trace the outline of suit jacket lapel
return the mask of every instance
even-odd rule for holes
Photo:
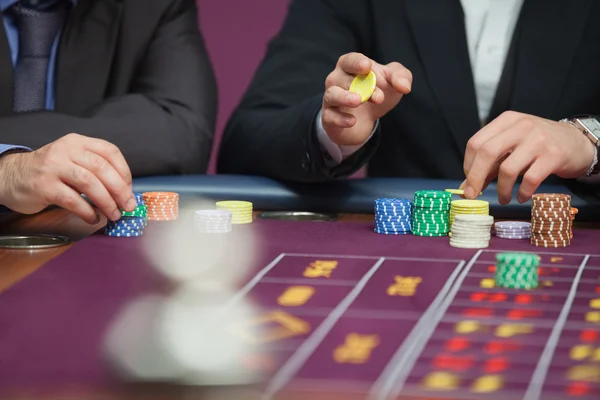
[[[561,95],[588,19],[593,0],[562,1],[558,0],[525,0],[520,18],[522,19],[521,32],[517,53],[517,64],[512,101],[512,109],[546,118],[561,117],[553,115]]]
[[[0,30],[0,115],[10,115],[13,110],[13,68],[10,49],[6,32],[2,24],[2,28]],[[2,17],[0,12],[0,21]]]
[[[107,86],[121,20],[122,4],[120,0],[80,0],[77,6],[72,10],[60,42],[57,64],[57,74],[55,100],[57,111],[77,114],[82,112],[103,99]]]
[[[426,74],[438,101],[439,105],[460,152],[464,153],[466,141],[481,128],[478,113],[476,95],[474,86],[463,13],[459,0],[404,0],[404,4],[408,18]]]

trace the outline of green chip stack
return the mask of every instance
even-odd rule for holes
[[[499,253],[496,257],[496,262],[495,283],[497,287],[513,289],[535,289],[538,285],[538,271],[540,264],[540,256],[530,253]]]
[[[413,224],[412,231],[413,235],[420,236],[447,236],[450,230],[449,215],[452,194],[444,191],[425,190],[415,192],[414,197]]]

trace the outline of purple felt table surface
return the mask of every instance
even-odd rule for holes
[[[251,227],[262,237],[260,257],[248,282],[260,271],[265,276],[246,287],[248,298],[259,304],[266,315],[276,310],[306,322],[311,329],[272,343],[279,367],[264,385],[265,391],[314,390],[365,393],[383,387],[390,392],[464,399],[520,399],[527,395],[546,400],[564,398],[568,391],[581,393],[580,399],[600,399],[600,361],[583,350],[574,358],[572,347],[585,346],[600,351],[600,230],[576,230],[570,247],[562,249],[533,248],[526,240],[492,239],[490,247],[481,251],[451,248],[447,238],[375,235],[372,223],[342,222],[322,223],[258,220]],[[117,239],[95,234],[79,243],[0,296],[0,393],[32,388],[94,387],[103,389],[118,385],[118,380],[103,359],[101,348],[107,327],[125,303],[141,295],[167,290],[168,285],[148,264],[141,251],[141,239]],[[493,286],[495,255],[498,251],[521,251],[541,253],[540,287],[532,291],[501,290]],[[315,292],[301,306],[281,305],[280,296],[291,286],[311,286]],[[343,348],[350,334],[375,341],[370,351],[355,354]],[[305,271],[315,261],[337,261],[329,276],[306,277]],[[431,388],[432,376],[440,387]],[[146,229],[160,229],[160,225],[152,224]]]

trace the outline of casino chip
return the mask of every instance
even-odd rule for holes
[[[389,198],[382,198],[374,200],[375,226],[374,232],[379,234],[392,235],[397,235],[410,234],[412,227],[413,202],[407,199]]]
[[[349,89],[350,92],[358,93],[361,97],[362,103],[368,101],[374,92],[376,85],[376,77],[375,72],[371,71],[366,75],[359,75],[354,78]]]
[[[449,217],[450,227],[453,224],[455,216],[461,214],[489,215],[489,202],[481,200],[472,200],[463,199],[459,200],[455,200],[451,202]]]
[[[504,239],[531,239],[531,223],[523,221],[504,221],[502,222],[497,222],[495,225],[495,231],[496,237]]]
[[[538,285],[538,271],[540,264],[540,258],[538,255],[529,253],[497,253],[496,260],[495,283],[497,287],[513,289],[535,289]]]
[[[232,229],[232,212],[228,210],[197,210],[194,215],[194,225],[198,233],[211,233],[215,234],[220,233],[229,233]]]
[[[490,229],[494,221],[493,216],[487,215],[464,214],[460,214],[456,216],[451,228],[450,246],[458,248],[488,248],[491,237]]]
[[[538,247],[545,247],[558,248],[570,246],[572,222],[571,197],[565,194],[534,194],[532,198],[531,225],[531,244]]]
[[[246,201],[220,201],[216,203],[216,208],[219,210],[224,210],[228,211],[232,213],[231,222],[233,224],[247,224],[252,223],[253,219],[253,203]]]
[[[133,193],[137,203],[136,208],[131,212],[121,211],[122,217],[117,221],[109,221],[104,230],[104,235],[112,237],[138,237],[143,235],[143,231],[147,224],[147,206],[146,206],[141,193]]]
[[[148,220],[153,221],[170,221],[177,220],[179,215],[179,194],[172,192],[144,192],[143,197],[144,201],[148,209]]]
[[[415,192],[414,197],[413,224],[412,231],[413,235],[420,236],[446,236],[450,230],[449,213],[451,198],[452,194],[444,191],[428,190],[424,190]]]
[[[446,192],[457,195],[464,195],[464,190],[462,189],[454,189],[448,188],[450,189],[445,189]],[[480,192],[479,195],[482,195],[483,193],[484,192]]]

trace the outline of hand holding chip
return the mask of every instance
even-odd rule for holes
[[[381,65],[360,53],[350,53],[340,57],[335,69],[326,79],[322,110],[322,122],[325,130],[332,141],[339,145],[360,145],[368,139],[372,132],[376,121],[396,106],[404,95],[410,92],[412,85],[412,75],[410,71],[397,62]],[[367,95],[361,98],[360,94],[349,90],[355,77],[368,75],[371,71],[374,74],[376,85],[371,95]]]
[[[513,187],[518,177],[522,175],[523,179],[518,192],[517,200],[522,203],[528,201],[542,182],[552,173],[567,180],[584,176],[592,163],[594,156],[594,145],[575,127],[569,124],[549,120],[516,112],[505,112],[474,135],[467,144],[464,162],[465,181],[461,187],[465,189],[465,197],[472,199],[494,179],[498,178],[497,188],[499,204],[507,204],[511,201]]]
[[[126,211],[133,211],[137,204],[131,188],[132,177],[128,166],[122,154],[116,146],[103,140],[73,134],[69,134],[31,153],[8,154],[0,158],[0,203],[15,211],[26,214],[36,213],[51,205],[57,205],[77,215],[90,224],[96,224],[101,220],[92,207],[80,195],[85,194],[103,214],[116,221],[121,215],[120,208]]]

